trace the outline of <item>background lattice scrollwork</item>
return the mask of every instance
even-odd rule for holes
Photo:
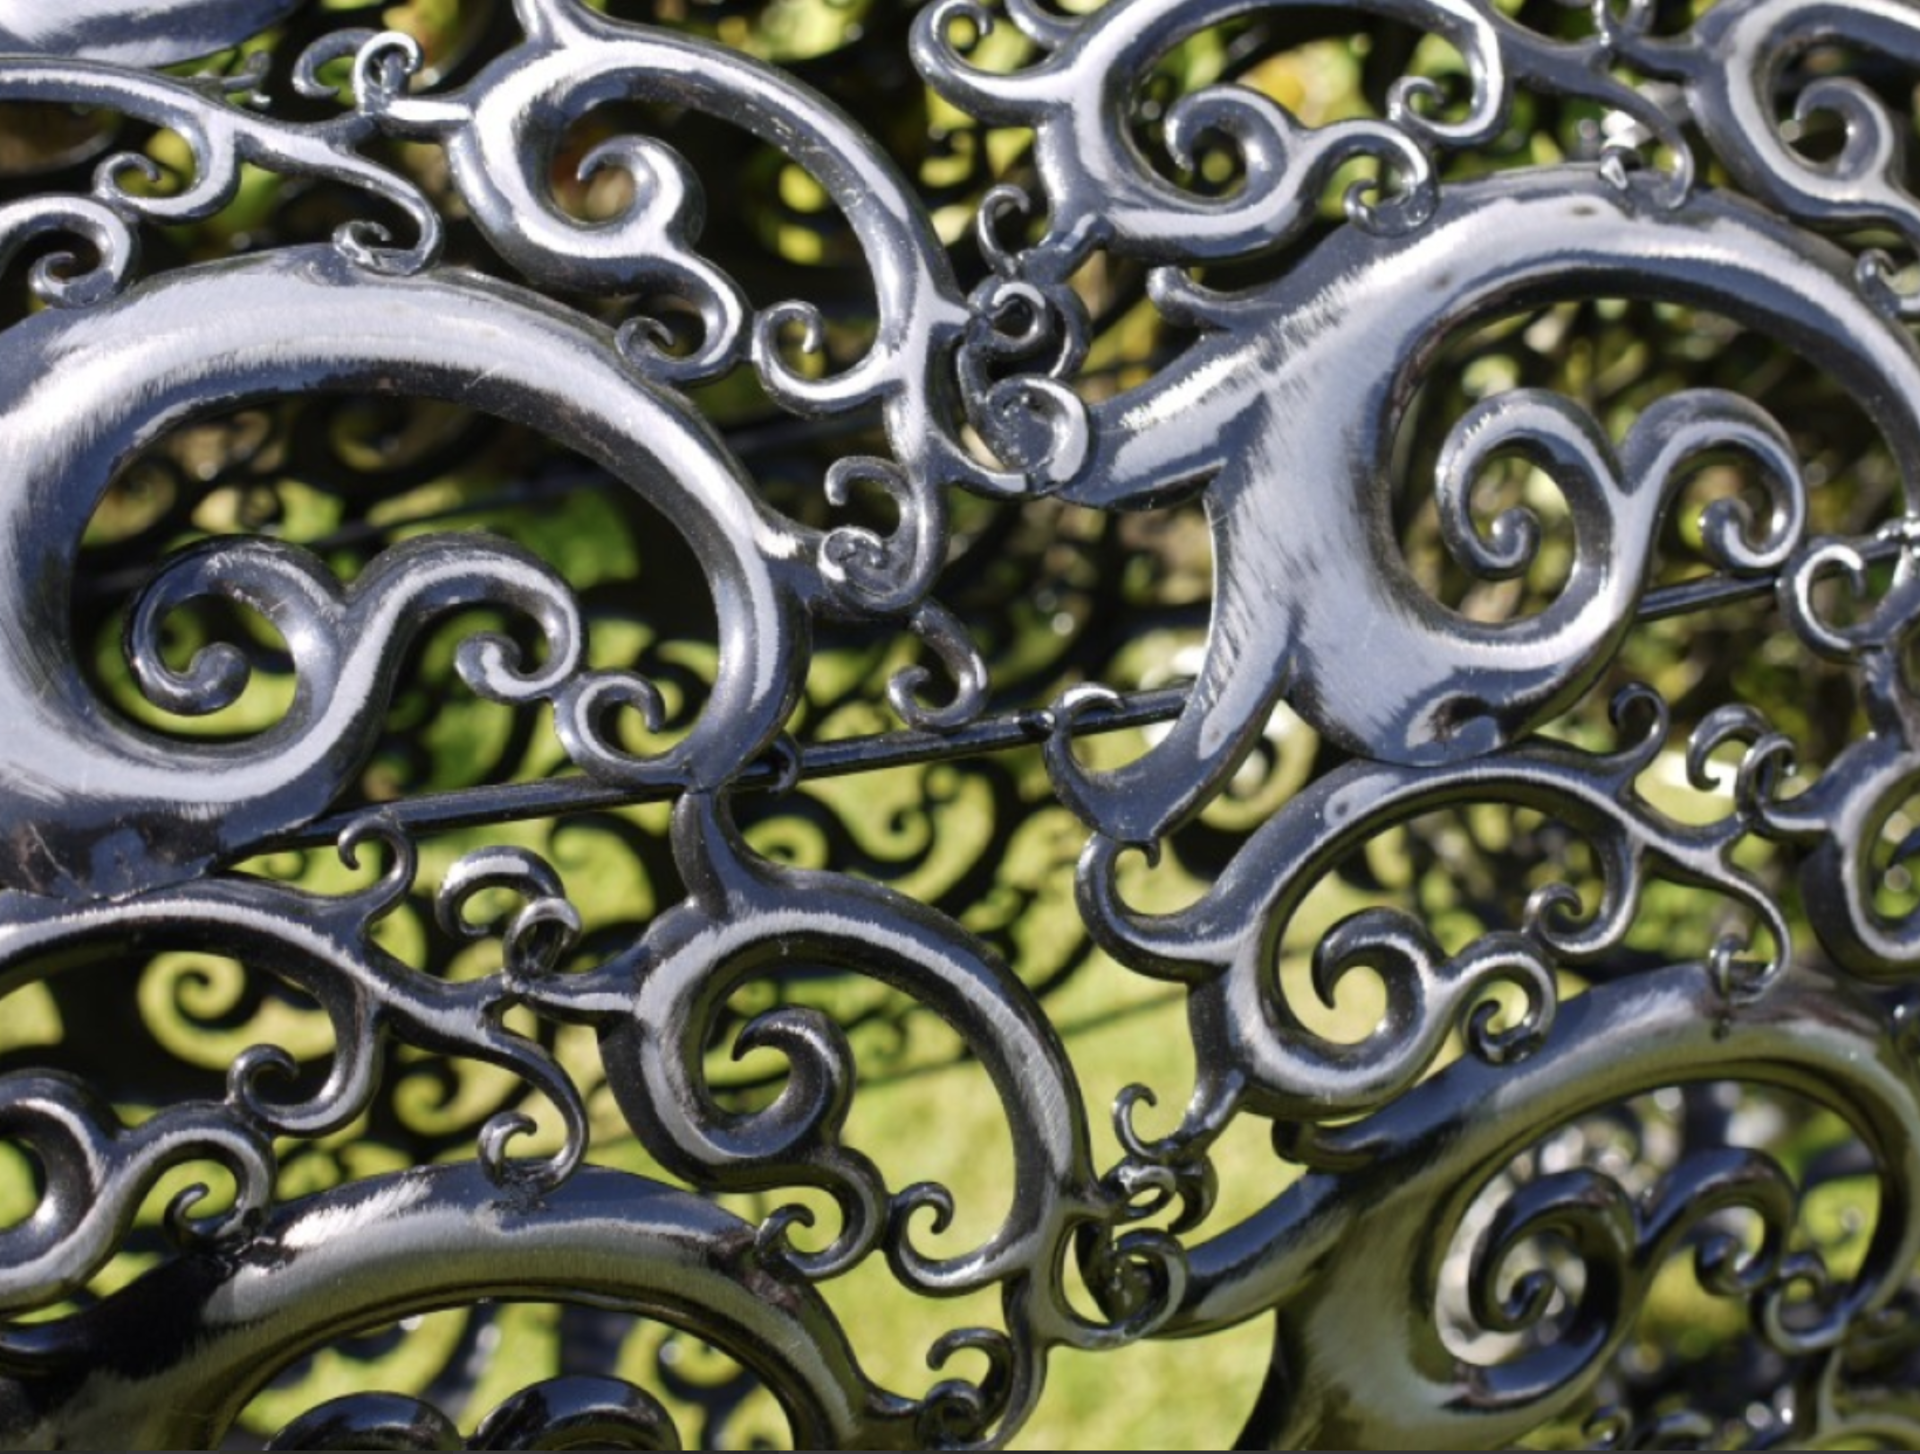
[[[846,0],[228,0],[213,4],[0,5],[0,1436],[13,1445],[308,1447],[860,1446],[1915,1447],[1916,1064],[1913,473],[1920,463],[1911,138],[1920,20],[1905,0],[1038,4]]]

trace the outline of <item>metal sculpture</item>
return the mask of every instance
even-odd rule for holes
[[[0,1236],[0,1440],[12,1447],[215,1447],[276,1375],[338,1340],[434,1309],[519,1298],[640,1314],[727,1352],[779,1402],[798,1446],[971,1447],[1013,1438],[1040,1400],[1051,1353],[1206,1334],[1273,1314],[1273,1362],[1243,1437],[1266,1447],[1497,1447],[1557,1426],[1609,1447],[1920,1445],[1913,1269],[1920,1254],[1920,909],[1886,907],[1887,839],[1920,778],[1910,643],[1920,604],[1920,375],[1905,139],[1920,27],[1910,0],[1722,0],[1686,24],[1653,0],[1537,15],[1484,0],[1355,0],[1350,23],[1434,37],[1460,58],[1456,94],[1410,70],[1377,114],[1311,123],[1256,87],[1227,79],[1139,110],[1156,66],[1194,37],[1290,7],[1207,0],[1112,0],[1085,17],[1006,0],[1020,42],[991,65],[967,53],[997,22],[973,0],[940,0],[894,28],[924,83],[982,126],[1030,131],[1032,189],[979,187],[971,287],[927,195],[866,126],[796,73],[699,33],[558,0],[478,6],[460,56],[288,2],[0,6],[0,103],[120,119],[0,199],[0,262],[23,258],[34,303],[0,333],[0,954],[9,995],[174,948],[226,956],[316,1007],[324,1052],[257,1039],[224,1056],[224,1090],[185,1077],[139,1101],[88,1076],[104,1053],[10,1051],[0,1074],[0,1136],[32,1160],[35,1204]],[[357,569],[273,529],[206,526],[187,486],[117,552],[97,540],[100,512],[167,437],[268,405],[320,412],[370,398],[429,401],[542,437],[678,538],[713,606],[709,670],[595,647],[623,613],[524,544],[453,528],[385,535]],[[863,875],[851,819],[827,868],[780,862],[739,826],[755,789],[1027,747],[1081,823],[1076,930],[1128,970],[1184,992],[1197,1077],[1185,1114],[1158,1137],[1135,1123],[1155,1087],[1124,1091],[1109,1165],[1061,1033],[1036,972],[935,904]],[[1443,427],[1430,472],[1438,540],[1473,583],[1525,578],[1549,534],[1530,506],[1482,516],[1481,483],[1503,458],[1531,462],[1563,497],[1573,537],[1552,599],[1498,622],[1438,600],[1404,555],[1410,419],[1451,340],[1588,297],[1709,312],[1796,354],[1864,413],[1895,476],[1876,517],[1835,527],[1796,439],[1753,390],[1701,383],[1611,413],[1536,382],[1488,392]],[[1123,696],[1090,683],[1026,708],[946,591],[966,588],[960,497],[994,520],[1052,501],[1110,515],[1203,501],[1214,554],[1208,633],[1189,685]],[[862,1075],[849,1024],[784,994],[795,964],[869,981],[948,1026],[988,1080],[1015,1149],[1004,1213],[973,1246],[931,1245],[957,1208],[941,1184],[897,1185],[848,1130]],[[1682,822],[1642,788],[1675,745],[1674,707],[1644,686],[1613,696],[1611,744],[1543,732],[1602,693],[1641,624],[1751,598],[1773,599],[1794,642],[1854,681],[1865,727],[1792,786],[1797,747],[1756,701],[1694,706],[1684,771],[1704,791],[1716,756],[1740,757],[1716,816]],[[1462,804],[1538,814],[1593,867],[1584,891],[1548,856],[1520,911],[1465,938],[1381,903],[1314,932],[1310,984],[1323,1001],[1357,968],[1378,976],[1383,1007],[1357,1040],[1324,1032],[1275,963],[1316,887],[1382,834]],[[756,298],[703,227],[717,186],[675,143],[697,118],[773,152],[824,197],[869,285],[871,333],[849,348],[821,304]],[[433,626],[457,621],[443,676],[499,710],[539,773],[368,802],[364,777]],[[420,1164],[290,1193],[299,1151],[370,1125],[398,1056],[490,1067],[511,1087]],[[915,1295],[996,1294],[998,1325],[953,1327],[926,1354],[986,1371],[901,1393],[869,1377],[822,1287],[878,1259]],[[678,1447],[682,1432],[656,1394],[604,1372],[538,1380],[496,1404],[465,1447]],[[678,899],[595,924],[560,867],[504,826],[671,799],[670,832],[633,847]],[[1230,795],[1284,703],[1332,756],[1258,805],[1183,907],[1139,903],[1129,870]],[[1743,1380],[1705,1392],[1632,1374],[1626,1349],[1658,1277],[1688,1254],[1704,1292],[1741,1309]],[[895,729],[796,737],[817,638],[916,638],[949,678],[888,658]],[[468,1437],[428,1391],[370,1388],[292,1417],[269,1447],[460,1447]],[[1117,386],[1090,383],[1097,328],[1078,280],[1091,264],[1135,266],[1156,317],[1192,339]],[[243,238],[234,257],[166,260],[169,225],[224,217],[264,174],[330,197],[331,239]],[[734,384],[842,450],[801,493],[771,489],[709,399]],[[270,626],[292,683],[272,724],[237,736],[187,734],[247,693],[260,643],[169,638],[182,613],[209,605]],[[1777,1089],[1845,1123],[1829,1169],[1738,1137],[1711,1085]],[[1252,1119],[1299,1174],[1260,1211],[1220,1226],[1217,1144]],[[226,440],[201,477],[265,491],[331,427],[288,413],[279,442]],[[1843,1268],[1808,1241],[1806,1205],[1839,1174],[1872,1181],[1872,1224]],[[230,1185],[180,1192],[146,1271],[102,1284],[169,1169],[210,1162]],[[446,944],[492,946],[479,973],[426,969],[380,933],[396,907],[428,898]],[[261,855],[316,846],[387,860],[373,883],[335,891],[261,871]],[[1697,952],[1649,958],[1631,932],[1667,887],[1719,926]],[[1515,156],[1540,97],[1599,117],[1587,158]],[[132,571],[116,695],[93,658],[90,582]],[[707,1057],[726,1038],[785,1060],[757,1104],[729,1101]],[[583,181],[621,173],[631,198],[590,224],[555,191],[561,156]],[[677,1185],[588,1162],[610,1113]],[[1158,738],[1124,766],[1088,766],[1082,736],[1147,723]],[[342,469],[340,489],[391,502],[437,476]],[[1751,488],[1685,511],[1702,463],[1732,461]],[[432,835],[499,825],[502,836],[422,875]],[[576,128],[606,107],[658,123],[575,148]],[[1013,821],[1036,800],[987,762],[980,791]],[[1660,576],[1681,515],[1706,574]],[[1371,167],[1330,222],[1322,197],[1357,162]],[[589,1031],[596,1086],[556,1046]],[[1829,156],[1795,144],[1821,118],[1839,121]],[[764,981],[777,999],[743,1021],[737,996]],[[810,1242],[808,1189],[839,1218]],[[1223,187],[1201,165],[1223,146],[1238,169]],[[439,191],[402,155],[438,156]]]

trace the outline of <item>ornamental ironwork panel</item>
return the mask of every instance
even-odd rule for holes
[[[871,0],[0,0],[0,1442],[9,1447],[973,1447],[1014,1441],[1376,1448],[1920,1447],[1920,893],[1908,863],[1920,838],[1920,203],[1911,162],[1920,19],[1914,0],[1106,0],[1102,5]]]

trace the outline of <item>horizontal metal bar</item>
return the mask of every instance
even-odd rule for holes
[[[334,842],[345,827],[373,811],[385,814],[410,833],[422,834],[536,818],[611,809],[677,797],[687,786],[679,778],[625,785],[606,785],[583,776],[567,776],[526,783],[453,790],[333,814],[251,849],[249,855],[325,845]],[[1041,742],[1051,734],[1054,719],[1048,711],[1027,709],[988,716],[947,735],[909,730],[810,744],[798,749],[798,780],[835,777],[927,762],[968,758]],[[1075,737],[1088,736],[1173,720],[1186,700],[1185,684],[1131,695],[1076,717],[1069,729]],[[753,791],[776,787],[786,774],[777,759],[765,758],[750,765],[736,780],[737,788]]]
[[[1778,584],[1778,575],[1737,576],[1711,574],[1648,591],[1635,615],[1641,622],[1667,619],[1722,605],[1772,594]],[[1860,556],[1871,565],[1892,561],[1905,546],[1899,538],[1876,538],[1865,542],[1853,542]]]
[[[524,783],[452,790],[329,815],[249,851],[256,854],[332,844],[349,824],[373,811],[386,814],[410,834],[420,835],[516,821],[614,809],[677,797],[687,786],[678,776],[663,775],[658,781],[611,785],[582,776],[565,776]],[[735,782],[739,790],[759,792],[779,785],[782,779],[814,780],[930,762],[963,759],[1040,743],[1052,733],[1053,716],[1046,710],[1024,709],[988,716],[950,734],[906,730],[805,745],[798,749],[797,773],[771,756],[750,765]],[[1714,574],[1654,589],[1646,594],[1636,615],[1643,621],[1662,620],[1772,593],[1778,581],[1771,575],[1744,577]],[[1113,705],[1078,715],[1069,728],[1074,737],[1089,736],[1171,721],[1185,704],[1187,685],[1183,684],[1118,697]],[[1897,540],[1875,540],[1860,547],[1869,562],[1891,560],[1902,547]]]

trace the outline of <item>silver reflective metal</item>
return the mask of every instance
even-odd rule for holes
[[[76,191],[23,186],[0,201],[0,263],[25,256],[38,306],[0,333],[0,971],[8,993],[170,946],[230,957],[310,996],[333,1035],[323,1075],[274,1042],[232,1054],[222,1094],[165,1094],[137,1118],[56,1060],[0,1072],[0,1135],[38,1163],[38,1206],[0,1236],[0,1441],[11,1447],[215,1447],[271,1379],[342,1336],[434,1309],[516,1298],[644,1313],[732,1354],[773,1393],[799,1446],[996,1445],[1034,1411],[1052,1353],[1206,1334],[1273,1314],[1273,1365],[1243,1438],[1264,1447],[1502,1447],[1569,1416],[1601,1447],[1920,1443],[1913,1272],[1920,1253],[1920,911],[1884,907],[1882,839],[1920,782],[1920,718],[1906,656],[1920,611],[1920,295],[1910,283],[1920,219],[1906,164],[1920,17],[1911,0],[1720,0],[1688,28],[1652,0],[1600,1],[1573,35],[1492,0],[1354,0],[1350,24],[1415,30],[1457,51],[1463,95],[1403,75],[1379,115],[1316,124],[1232,79],[1173,98],[1146,149],[1134,97],[1190,37],[1290,7],[1217,0],[1112,0],[1089,15],[946,0],[918,11],[903,42],[925,83],[981,124],[1031,130],[1033,194],[998,185],[978,199],[980,282],[967,287],[924,195],[874,133],[791,72],[688,30],[612,18],[575,0],[514,0],[503,46],[434,72],[416,41],[283,1],[0,5],[0,103],[109,112],[135,131]],[[75,622],[88,532],[109,493],[167,433],[281,402],[339,395],[439,402],[539,433],[647,507],[683,542],[713,602],[715,660],[688,727],[649,756],[629,728],[669,729],[684,685],[603,661],[584,587],[522,544],[458,529],[414,533],[348,575],[322,550],[235,529],[141,560],[120,663],[144,707],[110,698]],[[751,787],[1037,743],[1055,795],[1085,826],[1076,897],[1083,927],[1124,969],[1183,987],[1198,1075],[1184,1115],[1158,1138],[1136,1129],[1137,1085],[1112,1109],[1123,1152],[1102,1165],[1069,1053],[1037,991],[953,914],[852,872],[779,862],[737,826]],[[1590,298],[1643,300],[1723,317],[1803,357],[1863,411],[1895,466],[1883,524],[1847,538],[1817,533],[1814,479],[1792,434],[1747,393],[1707,383],[1643,400],[1628,421],[1535,382],[1489,392],[1443,431],[1429,487],[1451,566],[1480,583],[1524,577],[1548,535],[1528,505],[1485,518],[1475,494],[1496,460],[1527,459],[1563,496],[1572,532],[1560,590],[1534,613],[1483,621],[1435,598],[1403,554],[1408,416],[1446,344],[1506,318]],[[1215,561],[1208,635],[1190,686],[1149,700],[1083,685],[1046,710],[989,712],[990,670],[968,622],[933,594],[955,553],[954,491],[1007,513],[1046,499],[1109,514],[1202,500]],[[869,978],[941,1019],[985,1072],[1015,1150],[1004,1214],[969,1247],[931,1241],[956,1211],[947,1187],[894,1184],[847,1132],[861,1068],[846,1029],[818,1009],[781,1004],[737,1032],[786,1061],[777,1093],[748,1111],[722,1103],[706,1068],[737,991],[795,960]],[[1276,947],[1339,860],[1420,815],[1471,803],[1529,810],[1578,837],[1596,870],[1586,897],[1551,865],[1515,920],[1467,940],[1400,908],[1361,908],[1318,935],[1310,976],[1320,997],[1362,967],[1384,988],[1378,1023],[1355,1041],[1318,1031],[1275,968]],[[1611,747],[1541,732],[1607,680],[1639,620],[1770,593],[1797,643],[1856,682],[1865,729],[1789,792],[1796,747],[1755,702],[1713,703],[1683,745],[1651,688],[1618,693]],[[432,974],[375,932],[415,887],[427,833],[668,797],[679,897],[613,946],[591,938],[560,870],[506,833],[439,872],[432,902],[445,935],[497,944],[488,973]],[[821,305],[753,297],[702,227],[716,187],[675,144],[692,117],[772,147],[840,212],[871,291],[873,331],[837,369]],[[667,1407],[623,1378],[572,1375],[531,1383],[466,1434],[429,1398],[370,1388],[292,1419],[272,1447],[680,1447]],[[348,810],[418,639],[446,617],[460,626],[451,670],[578,774]],[[293,1149],[367,1123],[393,1050],[495,1067],[558,1109],[558,1141],[517,1155],[525,1114],[487,1114],[465,1163],[389,1171],[305,1196],[283,1191]],[[1858,1256],[1829,1269],[1798,1233],[1815,1189],[1792,1161],[1698,1110],[1658,1156],[1634,1098],[1708,1081],[1778,1088],[1845,1122],[1877,1206]],[[1680,1257],[1745,1319],[1754,1380],[1736,1426],[1618,1373],[1657,1278]],[[1222,799],[1284,704],[1339,756],[1262,816],[1183,909],[1144,908],[1121,868]],[[817,1285],[878,1258],[916,1295],[998,1294],[1000,1325],[955,1327],[927,1351],[978,1370],[914,1396],[873,1382]],[[886,690],[904,733],[794,743],[816,635],[846,627],[915,636],[951,681],[901,667]],[[802,503],[775,493],[704,413],[695,387],[727,384],[824,430],[869,428],[886,453],[846,451]],[[165,264],[168,225],[223,217],[258,173],[351,201],[331,239]],[[168,623],[212,600],[270,624],[296,681],[277,722],[238,739],[161,730],[238,702],[255,669],[237,642],[173,650]],[[1095,323],[1074,281],[1092,264],[1144,268],[1153,311],[1192,340],[1121,389],[1087,385]],[[87,1292],[170,1168],[221,1165],[235,1191],[217,1215],[176,1198],[152,1270],[110,1292]],[[1214,1147],[1248,1117],[1305,1173],[1238,1225],[1219,1225]],[[1678,884],[1732,912],[1708,953],[1651,963],[1628,940],[1650,896]],[[1481,165],[1544,96],[1602,117],[1592,156]],[[387,861],[372,886],[330,895],[242,866],[259,853],[322,842]],[[1662,540],[1702,464],[1734,461],[1756,485],[1687,515],[1711,582],[1661,583]],[[1740,760],[1717,817],[1679,822],[1643,786],[1671,758],[1703,789],[1729,748]],[[561,156],[583,177],[624,172],[632,200],[589,225],[554,190]],[[603,1116],[616,1115],[680,1188],[587,1162]],[[1155,720],[1167,729],[1123,767],[1087,766],[1080,735]],[[184,70],[284,22],[307,48],[200,76]],[[610,1096],[596,1106],[555,1048],[560,1027],[590,1028]],[[572,128],[607,106],[662,124],[572,150]],[[1010,69],[967,53],[1000,20],[1023,37]],[[803,1248],[801,1188],[830,1197],[839,1223]],[[1590,1126],[1609,1115],[1646,1145],[1626,1170]],[[140,127],[173,133],[187,173],[168,186]],[[888,499],[891,527],[830,520],[864,491]],[[1377,168],[1329,219],[1323,195],[1356,159]],[[1794,142],[1822,114],[1840,121],[1830,156]],[[1226,144],[1235,183],[1203,186],[1202,154]],[[771,1208],[756,1224],[713,1200],[750,1192]],[[487,270],[443,262],[455,231]],[[1593,1155],[1536,1156],[1562,1132]]]

